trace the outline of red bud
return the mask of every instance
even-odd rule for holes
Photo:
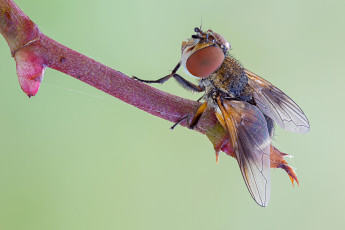
[[[24,48],[16,52],[14,56],[16,62],[16,66],[18,78],[21,87],[24,92],[30,97],[35,95],[38,91],[40,85],[43,78],[44,72],[46,67],[42,58],[35,54],[34,52],[30,51],[24,47]]]

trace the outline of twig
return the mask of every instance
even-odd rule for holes
[[[170,94],[159,90],[135,80],[118,71],[110,68],[96,61],[66,47],[41,33],[37,25],[30,20],[15,4],[12,0],[0,0],[0,31],[6,40],[10,48],[11,53],[16,62],[17,73],[21,87],[26,94],[30,97],[36,95],[44,75],[45,68],[48,67],[60,71],[138,108],[158,117],[165,119],[174,123],[178,121],[187,114],[194,114],[200,105],[198,101],[193,101]],[[216,118],[213,111],[207,110],[203,115],[194,130],[207,135],[213,144],[217,154],[220,150],[231,156],[235,157],[229,139],[228,135],[219,123]],[[285,155],[271,145],[271,151],[270,155],[271,163],[271,167],[285,169],[288,173],[290,177],[294,176],[293,171],[287,164],[284,158]],[[188,124],[184,121],[179,124],[185,126]]]

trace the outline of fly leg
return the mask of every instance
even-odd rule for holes
[[[183,87],[188,90],[195,92],[203,92],[204,90],[205,89],[188,81],[179,75],[178,74],[174,74],[173,76],[178,83]]]
[[[186,80],[182,77],[180,75],[176,74],[177,70],[180,68],[181,64],[181,62],[179,62],[170,74],[164,77],[157,80],[146,80],[140,79],[134,76],[133,75],[133,79],[138,80],[138,81],[150,84],[153,83],[158,83],[162,84],[168,80],[173,77],[181,86],[185,88],[194,92],[200,92],[204,91],[204,89]]]
[[[168,80],[172,77],[173,77],[174,73],[175,75],[177,71],[181,65],[180,61],[173,70],[172,73],[164,77],[157,80],[146,80],[140,79],[134,76],[133,75],[133,79],[138,80],[138,81],[150,84],[151,83],[157,83],[162,84]]]
[[[153,83],[158,83],[162,84],[168,80],[172,77],[183,87],[194,92],[203,92],[205,88],[196,85],[192,83],[180,76],[180,75],[176,74],[177,70],[181,67],[181,62],[179,62],[170,74],[164,77],[157,80],[146,80],[140,79],[134,76],[133,75],[133,79],[138,80],[138,81],[150,84]],[[188,114],[183,117],[174,124],[171,128],[172,129],[173,129],[183,121],[187,119],[187,123],[189,128],[192,129],[196,126],[202,114],[206,109],[207,108],[207,104],[205,101],[198,109],[191,122],[189,122],[190,118],[190,115]],[[198,101],[202,99],[203,99],[203,95]]]
[[[189,124],[190,116],[190,114],[188,114],[184,116],[177,121],[174,125],[169,128],[172,129],[172,130],[183,121],[187,119],[187,124]]]
[[[172,126],[171,129],[173,129],[179,124],[183,121],[187,119],[187,122],[188,128],[193,129],[197,124],[205,110],[206,110],[207,106],[207,102],[204,102],[198,109],[195,114],[191,122],[189,122],[190,118],[190,114],[188,114],[183,117]]]

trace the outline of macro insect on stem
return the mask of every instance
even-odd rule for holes
[[[246,69],[229,53],[230,45],[223,36],[210,30],[203,32],[198,26],[189,40],[182,42],[182,52],[180,61],[169,75],[154,81],[143,80],[136,77],[134,79],[146,83],[163,83],[173,77],[182,87],[195,92],[204,92],[202,98],[204,102],[194,114],[192,121],[189,121],[190,113],[183,116],[172,128],[187,118],[189,128],[194,128],[207,108],[213,109],[218,120],[230,137],[231,146],[239,165],[244,180],[251,195],[260,206],[268,206],[271,191],[270,172],[270,152],[274,151],[270,143],[273,136],[275,123],[285,130],[302,133],[308,133],[310,128],[309,123],[305,115],[298,105],[283,92],[265,80]],[[196,77],[199,81],[198,85],[193,84],[176,73],[182,65],[187,74]],[[294,174],[289,174],[291,180],[297,180]],[[219,150],[216,150],[216,161],[218,162]]]

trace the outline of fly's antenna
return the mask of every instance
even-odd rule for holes
[[[202,32],[200,28],[199,27],[195,27],[194,29],[194,33],[195,32],[199,34],[200,33],[201,35]]]
[[[200,29],[202,32],[202,17],[201,20],[200,25]]]
[[[202,27],[202,20],[201,23],[200,27],[196,27],[194,28],[194,32],[198,34],[194,35],[190,36],[195,39],[198,38],[202,38],[203,34]]]

